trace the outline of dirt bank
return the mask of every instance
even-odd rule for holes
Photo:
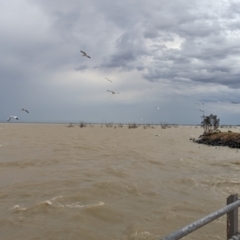
[[[240,148],[240,133],[228,132],[219,132],[215,133],[207,133],[200,136],[197,140],[193,139],[193,141],[200,144],[204,144],[214,146],[227,146],[233,148]]]

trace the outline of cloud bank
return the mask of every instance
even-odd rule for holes
[[[0,92],[1,111],[0,121],[5,121],[10,114],[16,115],[21,107],[29,108],[33,114],[26,116],[20,113],[22,122],[48,122],[83,121],[99,122],[104,121],[127,122],[134,121],[139,122],[142,118],[149,122],[157,123],[164,121],[185,124],[189,123],[196,124],[201,121],[195,102],[206,102],[205,107],[206,112],[218,114],[223,123],[238,124],[237,118],[240,111],[237,105],[232,106],[231,101],[238,101],[240,90],[239,78],[240,26],[240,2],[235,0],[208,1],[186,0],[180,1],[152,0],[148,1],[136,0],[116,2],[92,0],[87,2],[74,0],[46,1],[13,0],[3,2],[0,11]],[[112,96],[107,89],[120,92],[119,96]],[[82,56],[81,49],[91,56],[91,60]],[[162,105],[162,110],[156,112],[154,106]],[[113,83],[106,81],[105,77],[112,79]]]

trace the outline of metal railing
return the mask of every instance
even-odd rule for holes
[[[240,234],[238,231],[238,208],[240,205],[240,199],[238,199],[238,194],[234,194],[236,195],[230,195],[227,199],[227,205],[223,208],[216,211],[192,223],[168,235],[161,239],[162,240],[178,240],[194,231],[215,220],[225,214],[227,214],[227,238],[225,239],[232,240],[240,240]]]

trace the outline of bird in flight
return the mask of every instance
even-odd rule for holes
[[[160,110],[160,107],[154,107],[158,110]]]
[[[198,102],[197,102],[194,104],[200,105],[204,105],[204,103]]]
[[[200,109],[197,109],[200,111],[204,113],[204,111]]]
[[[26,111],[24,112],[29,113],[29,111],[23,108],[19,109],[22,111]]]
[[[120,94],[120,93],[109,90],[106,91],[113,93],[111,94]]]
[[[89,58],[92,58],[83,51],[79,51],[84,55],[81,55]]]
[[[13,118],[17,120],[18,120],[18,117],[16,116],[10,115],[8,119],[6,120],[9,121],[10,121],[11,118]]]
[[[112,83],[113,82],[109,79],[105,77],[105,79]]]
[[[238,102],[230,101],[234,104],[240,104]]]

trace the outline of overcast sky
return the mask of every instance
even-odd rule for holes
[[[205,115],[216,114],[220,119],[220,124],[240,124],[240,104],[234,104],[230,101],[240,102],[240,0],[124,0],[120,1],[104,0],[2,0],[0,11],[0,121],[5,122],[9,115],[17,115],[20,122],[119,122],[126,123],[133,122],[158,123],[163,122],[183,124],[200,124],[203,109]],[[91,58],[83,57],[79,50],[85,51]],[[30,113],[22,112],[19,108],[26,108]],[[121,94],[112,94],[106,90],[116,91]]]

